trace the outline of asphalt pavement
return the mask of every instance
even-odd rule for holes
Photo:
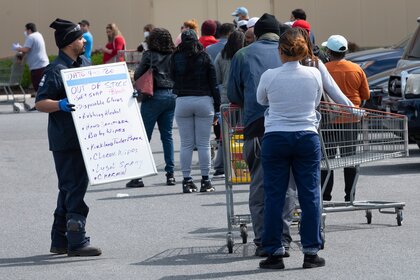
[[[184,194],[180,183],[182,179],[179,167],[179,142],[178,129],[174,129],[177,186],[166,186],[162,148],[160,142],[159,131],[155,129],[151,145],[159,173],[157,176],[144,178],[145,188],[127,189],[124,182],[89,187],[86,200],[90,210],[86,228],[93,245],[101,247],[103,254],[98,257],[71,257],[49,254],[50,231],[57,194],[57,180],[51,153],[48,149],[47,130],[47,114],[35,112],[12,113],[12,105],[2,105],[0,111],[0,190],[0,279],[165,279],[169,280],[194,279],[420,279],[419,261],[420,257],[420,205],[419,201],[420,171],[420,151],[416,145],[410,145],[410,157],[384,160],[362,166],[356,193],[356,199],[405,202],[403,225],[398,227],[395,214],[383,214],[373,210],[372,224],[367,224],[364,211],[333,213],[328,214],[326,220],[326,248],[318,253],[326,259],[326,267],[306,270],[302,269],[303,256],[299,247],[298,227],[293,227],[293,242],[290,258],[285,259],[285,269],[280,271],[259,269],[258,264],[261,259],[254,256],[253,233],[249,226],[248,243],[242,245],[239,230],[235,230],[235,244],[233,254],[229,254],[226,245],[227,221],[225,187],[224,180],[213,180],[217,192]],[[248,185],[237,185],[234,196],[236,213],[248,213]],[[343,171],[337,171],[333,198],[340,200],[344,197]],[[199,182],[199,171],[195,152],[193,175]]]

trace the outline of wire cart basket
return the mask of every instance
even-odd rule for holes
[[[244,140],[243,135],[243,124],[242,109],[239,107],[231,105],[221,105],[221,114],[222,142],[224,157],[225,178],[226,192],[227,218],[228,225],[227,242],[228,252],[232,254],[234,245],[233,228],[239,226],[242,243],[246,244],[248,235],[247,230],[247,224],[251,224],[251,218],[250,214],[235,214],[234,205],[233,185],[238,184],[245,184],[250,183],[250,176],[247,165],[243,157],[242,149]]]
[[[14,57],[11,65],[7,67],[7,65],[0,67],[0,86],[5,92],[6,96],[0,100],[0,103],[7,104],[11,104],[13,107],[13,112],[18,113],[23,109],[27,111],[32,107],[26,103],[26,93],[21,85],[24,69],[25,64],[24,60],[16,57]],[[13,90],[13,86],[20,90],[21,94],[17,95],[16,96]]]
[[[131,78],[133,80],[134,73],[137,67],[141,60],[142,54],[143,53],[136,51],[138,50],[122,50],[118,52],[118,55],[123,56],[124,56],[124,59],[127,65],[128,70]]]
[[[332,170],[348,167],[358,167],[362,164],[393,158],[408,156],[408,139],[407,116],[368,109],[360,109],[332,103],[322,102],[318,109],[322,117],[319,128],[322,154],[321,169],[327,171],[327,176],[322,188],[322,193],[324,192]],[[250,182],[250,177],[248,169],[242,155],[243,137],[243,126],[242,108],[232,105],[221,105],[222,127],[222,140],[224,156],[227,214],[228,229],[227,236],[227,245],[229,253],[232,253],[234,244],[233,229],[239,226],[242,243],[247,243],[247,224],[251,223],[251,214],[236,214],[234,208],[234,195],[233,186],[237,184],[245,184]],[[368,225],[372,220],[372,210],[377,209],[380,213],[391,214],[396,214],[397,225],[402,226],[404,202],[395,202],[371,200],[361,201],[355,201],[354,197],[358,176],[358,172],[352,187],[350,201],[346,202],[323,202],[323,211],[321,219],[321,233],[324,244],[325,240],[325,221],[327,213],[351,211],[365,211]],[[299,215],[293,220],[300,220]]]
[[[321,161],[321,169],[327,171],[326,179],[322,187],[323,194],[332,170],[348,167],[354,167],[359,168],[360,165],[381,160],[399,157],[408,156],[408,141],[407,116],[368,109],[359,109],[341,105],[324,102],[321,102],[319,109],[322,118],[319,129],[323,157]],[[372,220],[372,209],[378,209],[380,213],[392,214],[396,214],[397,224],[398,226],[402,225],[404,202],[395,202],[371,200],[361,201],[355,201],[354,199],[358,175],[358,171],[352,186],[349,202],[337,202],[323,201],[323,212],[326,213],[350,211],[365,211],[368,225]]]

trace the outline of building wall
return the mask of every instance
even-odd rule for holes
[[[94,49],[106,44],[105,25],[115,21],[121,30],[127,42],[127,49],[134,49],[143,39],[143,32],[142,27],[148,23],[152,23],[157,26],[167,28],[175,38],[179,33],[180,27],[185,20],[194,18],[200,23],[209,18],[218,20],[222,22],[231,22],[233,18],[230,14],[239,6],[246,6],[250,12],[250,16],[261,16],[265,11],[274,14],[282,22],[289,20],[291,10],[298,8],[304,9],[307,14],[318,44],[324,41],[332,34],[340,34],[344,36],[350,41],[364,47],[375,46],[385,46],[395,43],[413,31],[416,26],[416,20],[420,15],[420,1],[416,0],[270,0],[124,0],[114,1],[106,0],[96,1],[74,0],[70,1],[56,0],[24,0],[18,1],[2,0],[0,12],[0,32],[1,36],[0,51],[0,57],[10,56],[15,53],[10,49],[13,42],[24,42],[24,25],[28,22],[34,22],[45,38],[48,54],[57,54],[53,31],[48,25],[57,17],[77,22],[83,19],[88,19],[91,23],[91,30],[94,36]]]

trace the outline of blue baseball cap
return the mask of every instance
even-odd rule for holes
[[[230,15],[235,16],[236,16],[240,14],[243,15],[247,16],[248,14],[248,10],[244,7],[239,7]]]

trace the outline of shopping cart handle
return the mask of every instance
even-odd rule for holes
[[[366,110],[359,108],[357,108],[353,107],[355,108],[351,108],[351,112],[352,114],[360,119],[361,118],[367,114]]]

